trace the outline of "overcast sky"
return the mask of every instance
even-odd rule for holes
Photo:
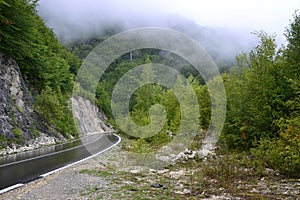
[[[91,21],[99,20],[104,23],[108,22],[124,20],[124,24],[129,23],[132,19],[146,20],[154,22],[159,20],[163,16],[174,14],[182,16],[192,20],[202,26],[227,27],[248,34],[253,31],[264,30],[270,34],[276,33],[278,42],[282,44],[284,30],[288,25],[294,11],[300,8],[300,0],[40,0],[40,5],[39,10],[42,17],[46,18],[46,23],[56,31],[59,32],[60,25],[76,26],[86,27],[84,25],[91,26]]]
[[[157,6],[158,10],[181,14],[194,20],[201,25],[224,26],[240,28],[245,28],[250,30],[263,29],[273,32],[279,32],[287,25],[295,10],[300,8],[300,0],[163,0],[161,6]],[[160,0],[151,0],[154,9]]]

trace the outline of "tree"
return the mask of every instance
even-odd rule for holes
[[[286,51],[286,58],[290,65],[289,68],[289,76],[295,78],[295,79],[299,79],[300,75],[300,55],[299,57],[300,51],[300,15],[296,11],[294,15],[294,20],[290,23],[289,27],[285,30],[285,35],[288,42],[287,48]]]
[[[299,116],[300,108],[300,53],[300,15],[296,12],[295,12],[293,21],[291,21],[290,25],[286,30],[285,35],[287,39],[288,43],[285,56],[286,60],[286,79],[292,89],[292,93],[290,93],[290,97],[288,102],[286,103],[290,105],[291,106],[289,106],[293,113],[293,117],[295,117]]]
[[[240,68],[231,70],[229,74],[225,76],[225,85],[227,96],[227,117],[224,129],[224,135],[230,147],[236,147],[248,149],[254,145],[256,141],[267,137],[272,138],[278,135],[279,131],[279,126],[275,122],[280,119],[280,111],[276,108],[279,106],[282,91],[277,83],[283,80],[278,70],[280,71],[281,63],[280,59],[276,58],[276,46],[274,36],[269,36],[263,32],[257,32],[257,34],[260,39],[260,43],[249,55],[247,59],[246,56],[238,57]]]

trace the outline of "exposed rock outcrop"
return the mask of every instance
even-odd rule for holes
[[[0,52],[0,119],[0,136],[3,138],[12,139],[17,138],[21,141],[27,141],[31,140],[33,135],[37,135],[39,131],[43,131],[44,129],[41,120],[37,114],[33,110],[33,103],[34,101],[24,84],[18,64],[14,60],[10,58],[6,55]],[[0,144],[0,145],[5,146],[5,144]]]
[[[35,149],[43,147],[52,145],[57,143],[58,142],[66,141],[62,138],[59,138],[53,137],[43,133],[40,133],[39,137],[33,139],[29,141],[27,141],[27,144],[22,146],[17,144],[13,143],[9,146],[5,148],[0,150],[0,156],[6,156],[4,155],[19,153]]]
[[[86,134],[90,133],[99,132],[111,131],[113,129],[109,125],[104,122],[107,121],[107,120],[104,114],[99,111],[98,107],[94,104],[88,99],[86,99],[80,96],[78,96],[72,98],[72,102],[73,112],[74,116],[77,121],[77,125],[79,129],[80,132]]]

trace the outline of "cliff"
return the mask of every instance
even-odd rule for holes
[[[24,144],[26,143],[35,137],[40,135],[40,132],[44,132],[49,133],[45,127],[43,126],[42,121],[38,114],[33,110],[33,106],[34,100],[30,94],[26,87],[23,79],[18,65],[15,61],[4,54],[0,53],[0,120],[0,146],[4,147],[13,143]]]
[[[113,130],[113,127],[112,127],[106,123],[107,119],[105,115],[99,111],[98,107],[90,100],[84,98],[80,96],[75,97],[77,98],[74,97],[70,100],[72,100],[73,112],[77,125],[78,128],[80,133],[86,134],[98,132],[102,132],[111,131]]]

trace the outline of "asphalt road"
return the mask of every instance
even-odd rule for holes
[[[0,193],[5,192],[8,187],[20,186],[23,184],[39,178],[44,177],[56,171],[87,159],[105,151],[120,142],[120,137],[114,134],[110,133],[99,133],[87,136],[80,140],[78,140],[64,144],[57,145],[50,147],[46,147],[50,149],[42,149],[38,151],[34,151],[26,153],[21,156],[15,155],[11,156],[16,159],[9,157],[0,159]]]

